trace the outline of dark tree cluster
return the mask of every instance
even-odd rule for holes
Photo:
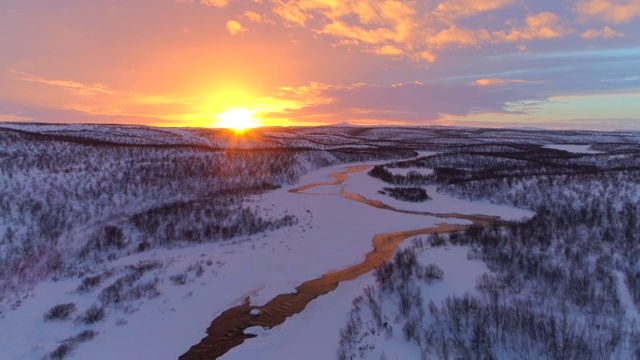
[[[419,173],[415,171],[410,171],[405,175],[393,174],[382,165],[375,165],[367,174],[372,177],[377,178],[387,183],[395,185],[401,185],[405,186],[416,185],[423,185],[432,182],[432,175],[424,175]]]
[[[388,187],[384,187],[379,193],[390,196],[396,199],[404,201],[413,202],[423,202],[430,199],[427,193],[423,188],[413,187],[396,187],[392,188]]]

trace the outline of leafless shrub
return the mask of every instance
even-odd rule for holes
[[[106,312],[104,308],[100,306],[94,304],[83,314],[77,317],[75,321],[79,323],[83,323],[89,325],[102,321],[106,316]]]
[[[186,273],[181,273],[179,274],[171,275],[169,278],[174,285],[182,285],[186,284],[188,278]]]
[[[61,320],[65,320],[69,319],[71,315],[76,309],[76,305],[73,303],[66,303],[64,304],[60,304],[56,305],[49,309],[49,310],[44,316],[45,321]]]
[[[90,340],[94,338],[98,334],[96,331],[92,330],[85,330],[80,333],[72,338],[74,341],[79,342],[85,342]]]
[[[431,282],[435,280],[440,280],[443,278],[444,274],[443,270],[435,264],[432,263],[425,266],[418,266],[416,269],[416,273],[417,277],[426,281]]]
[[[376,325],[378,329],[381,329],[383,324],[382,317],[382,304],[377,292],[374,286],[370,285],[365,287],[364,291],[365,297],[370,310]]]
[[[57,348],[50,353],[49,354],[49,359],[54,360],[58,360],[63,359],[69,355],[73,349],[75,344],[67,342],[63,342],[65,343],[60,344]]]
[[[98,275],[95,276],[85,277],[82,282],[81,285],[78,286],[77,291],[80,293],[84,293],[92,291],[102,282],[102,276]]]
[[[375,269],[374,275],[376,282],[382,291],[387,291],[392,289],[393,285],[393,278],[395,271],[395,266],[393,262],[388,262]]]

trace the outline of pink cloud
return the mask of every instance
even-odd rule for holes
[[[425,124],[450,116],[465,116],[476,113],[515,113],[505,110],[506,103],[528,99],[532,96],[521,89],[498,87],[483,87],[470,84],[443,84],[413,82],[395,84],[390,86],[363,84],[347,86],[314,85],[312,89],[305,87],[300,91],[294,88],[287,88],[287,92],[295,95],[300,99],[312,99],[299,108],[271,114],[268,116],[293,118],[303,122],[322,120],[326,122],[339,121],[352,121],[410,123]],[[324,101],[312,101],[318,98]]]
[[[625,23],[629,22],[635,18],[640,16],[640,0],[620,0],[616,1],[608,0],[583,0],[578,3],[576,9],[578,14],[584,19],[594,19],[607,22],[620,23]]]
[[[605,26],[600,30],[594,29],[590,29],[582,33],[581,37],[585,39],[595,39],[600,38],[607,39],[619,37],[623,37],[624,35],[623,33],[614,30],[607,26]]]
[[[528,41],[536,39],[550,39],[562,37],[571,32],[571,29],[563,25],[559,17],[555,14],[551,12],[543,12],[541,13],[528,15],[525,20],[525,25],[521,26],[515,26],[508,31],[494,32],[494,39],[499,42],[511,42]]]
[[[487,86],[502,85],[514,83],[525,83],[529,82],[529,81],[522,79],[513,79],[493,78],[488,78],[484,79],[480,79],[475,81],[474,84],[482,86]]]

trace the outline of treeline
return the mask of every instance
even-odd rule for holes
[[[389,183],[398,185],[413,184],[419,185],[431,182],[442,185],[498,178],[510,178],[526,176],[546,175],[593,174],[605,171],[640,170],[640,150],[622,150],[607,154],[573,154],[563,151],[532,146],[524,147],[527,151],[520,150],[509,152],[478,152],[487,149],[475,147],[465,147],[474,151],[448,152],[410,160],[395,162],[379,166],[371,171],[370,175]],[[415,172],[410,172],[411,176],[405,176],[391,173],[385,169],[394,167],[405,168],[424,168],[433,169],[433,174],[421,177]]]

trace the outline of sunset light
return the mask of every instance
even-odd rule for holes
[[[0,335],[0,359],[220,359],[325,359],[525,358],[640,359],[640,23],[640,0],[234,0],[90,1],[0,0]]]
[[[159,2],[150,10],[148,2],[117,0],[61,7],[53,1],[33,0],[28,7],[18,0],[5,0],[0,7],[0,23],[12,31],[0,31],[3,50],[0,60],[0,122],[96,123],[135,124],[176,127],[219,127],[245,129],[260,126],[311,126],[348,122],[355,125],[435,125],[603,129],[639,129],[640,79],[637,75],[640,58],[640,0],[562,0],[558,1],[468,0],[403,1],[399,0],[333,1],[279,1],[175,0]]]
[[[248,129],[258,127],[262,125],[259,119],[254,118],[256,111],[252,111],[244,108],[233,108],[235,109],[230,109],[218,115],[219,122],[214,126],[219,127],[232,129],[238,131],[244,131]]]

